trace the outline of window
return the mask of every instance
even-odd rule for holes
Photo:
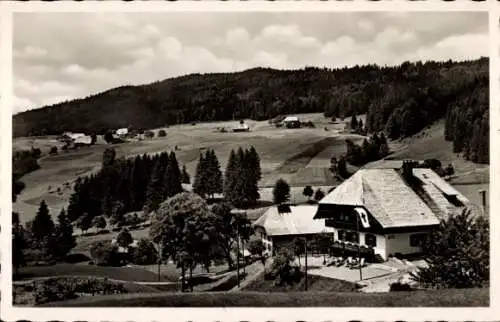
[[[375,235],[371,234],[365,234],[365,245],[372,247],[376,247],[377,245],[377,240]]]
[[[425,241],[427,237],[427,234],[423,233],[419,233],[421,234],[416,234],[410,235],[409,240],[410,238],[410,246],[413,247],[420,247]]]
[[[347,232],[343,230],[339,230],[338,233],[338,239],[342,241],[345,241],[347,238],[346,233]]]
[[[349,232],[347,235],[347,241],[354,243],[359,243],[359,234],[355,232]]]

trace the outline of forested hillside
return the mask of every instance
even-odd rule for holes
[[[196,74],[170,79],[142,86],[123,86],[92,96],[14,115],[14,136],[54,134],[69,130],[102,133],[107,130],[121,127],[152,128],[168,124],[248,118],[263,120],[283,114],[318,112],[324,112],[326,116],[346,117],[352,114],[367,114],[366,128],[370,132],[385,130],[391,139],[413,135],[437,119],[446,118],[445,138],[454,142],[455,152],[463,152],[466,157],[475,162],[487,163],[489,159],[489,123],[488,118],[489,95],[488,58],[473,61],[461,62],[447,62],[405,63],[395,67],[383,67],[372,65],[335,69],[306,68],[299,70],[278,70],[258,68],[236,73]]]

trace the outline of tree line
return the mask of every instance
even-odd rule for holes
[[[84,98],[60,103],[14,115],[14,136],[61,134],[64,130],[81,131],[104,134],[107,130],[121,127],[144,128],[154,128],[169,124],[244,119],[265,120],[284,114],[322,112],[328,117],[345,117],[355,114],[367,114],[365,126],[369,133],[386,131],[390,139],[413,135],[438,119],[446,118],[446,139],[454,142],[455,151],[467,153],[466,157],[475,162],[487,162],[488,131],[487,112],[488,102],[489,62],[487,57],[472,61],[456,62],[405,62],[398,66],[385,67],[370,65],[333,69],[309,67],[297,70],[276,70],[268,68],[257,68],[237,73],[195,74],[165,80],[142,86],[124,86]]]

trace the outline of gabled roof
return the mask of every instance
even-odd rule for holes
[[[406,183],[398,172],[393,169],[360,169],[352,176],[323,198],[319,203],[320,205],[332,205],[359,206],[365,207],[378,222],[385,228],[412,226],[422,226],[435,225],[439,224],[439,219],[430,208]]]
[[[74,140],[74,143],[88,144],[89,146],[92,142],[92,140],[91,136],[80,136]]]
[[[259,226],[264,228],[267,235],[271,236],[288,235],[295,235],[316,234],[333,232],[333,228],[326,227],[324,219],[313,220],[313,218],[317,210],[317,206],[313,205],[301,205],[297,206],[289,206],[290,212],[283,213],[279,213],[276,206],[271,207],[258,219],[254,222],[254,226]]]
[[[288,116],[281,122],[295,122],[299,121],[298,117],[296,116]]]

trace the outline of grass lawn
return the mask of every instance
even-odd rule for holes
[[[43,306],[62,307],[484,307],[489,306],[489,288],[482,289],[452,289],[406,292],[379,293],[341,292],[307,292],[307,296],[302,292],[275,293],[257,292],[228,292],[206,293],[194,293],[130,294],[88,297],[64,302],[51,303]]]
[[[138,267],[110,267],[82,264],[58,264],[51,266],[25,267],[20,269],[20,279],[25,279],[47,277],[78,276],[97,277],[104,277],[117,280],[129,281],[152,282],[158,281],[158,275],[152,272]],[[162,276],[161,281],[175,281],[167,276]]]
[[[352,292],[356,290],[356,284],[340,280],[313,275],[308,275],[308,292]],[[274,280],[265,280],[263,274],[244,288],[245,291],[266,292],[296,292],[305,290],[305,280],[303,277],[300,282],[296,284],[280,286],[274,285]]]

